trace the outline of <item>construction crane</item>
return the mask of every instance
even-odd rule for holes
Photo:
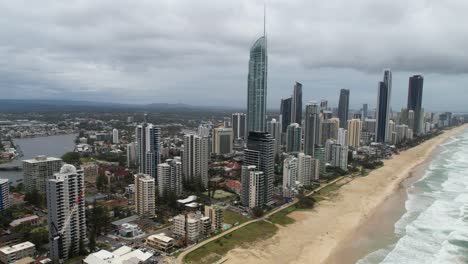
[[[72,208],[67,215],[64,223],[62,229],[59,230],[55,223],[52,220],[51,224],[55,231],[55,235],[52,236],[52,239],[54,242],[57,241],[60,250],[62,247],[63,236],[64,236],[66,230],[70,223],[72,217],[77,210],[83,198],[83,194],[81,191],[80,193],[75,201],[75,203]],[[64,261],[61,257],[59,260],[60,263],[64,263]]]

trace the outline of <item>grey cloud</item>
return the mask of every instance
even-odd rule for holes
[[[73,96],[88,100],[109,100],[121,102],[177,102],[218,105],[245,106],[246,81],[249,47],[263,32],[263,1],[244,0],[240,1],[175,1],[171,0],[145,1],[87,1],[76,2],[48,1],[3,1],[0,5],[0,61],[0,91],[11,98],[28,97],[66,98]],[[269,106],[276,109],[280,97],[289,95],[293,80],[300,80],[304,82],[306,100],[326,98],[335,103],[340,88],[351,88],[352,105],[375,101],[375,88],[382,68],[392,68],[397,79],[400,71],[402,81],[396,81],[395,107],[403,105],[408,74],[423,73],[429,77],[426,82],[427,95],[433,95],[441,84],[453,96],[468,79],[468,55],[465,51],[468,41],[464,11],[468,8],[467,1],[404,0],[386,1],[364,0],[312,0],[268,1],[267,23],[269,44]],[[461,108],[464,104],[456,98],[441,100],[427,98],[428,107],[439,108],[453,100],[452,106]],[[14,93],[4,93],[8,89],[14,89]]]

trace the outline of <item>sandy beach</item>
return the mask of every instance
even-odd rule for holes
[[[401,204],[404,200],[401,195],[405,185],[401,184],[414,173],[412,171],[431,157],[432,152],[441,144],[449,138],[465,129],[466,125],[451,130],[416,147],[403,152],[386,161],[384,166],[372,172],[367,177],[358,177],[338,190],[335,197],[329,201],[321,201],[313,211],[295,211],[289,217],[296,218],[296,223],[281,228],[278,233],[270,239],[253,244],[248,250],[238,248],[230,251],[220,262],[227,264],[238,263],[340,263],[354,263],[358,254],[362,254],[367,252],[354,252],[350,247],[350,243],[366,243],[363,238],[371,236],[375,230],[367,227],[377,226],[385,230],[391,230],[397,216],[402,214]],[[396,204],[400,206],[392,206]]]

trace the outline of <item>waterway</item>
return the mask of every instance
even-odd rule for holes
[[[25,159],[30,159],[35,157],[39,155],[44,155],[54,157],[61,157],[65,153],[74,150],[75,145],[74,141],[76,138],[76,134],[69,134],[65,135],[58,135],[43,137],[28,138],[18,139],[14,139],[14,143],[21,149],[23,156],[17,158],[9,164],[13,166],[17,165],[21,167],[21,161]],[[12,185],[22,182],[23,176],[23,171],[13,171],[0,171],[0,178],[5,178],[9,179]]]

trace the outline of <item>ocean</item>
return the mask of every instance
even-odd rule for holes
[[[407,199],[405,203],[406,212],[395,224],[394,243],[369,254],[356,263],[360,264],[393,263],[397,264],[412,263],[429,263],[446,264],[468,263],[468,129],[460,134],[449,139],[446,143],[441,145],[424,172],[423,176],[407,189]]]

